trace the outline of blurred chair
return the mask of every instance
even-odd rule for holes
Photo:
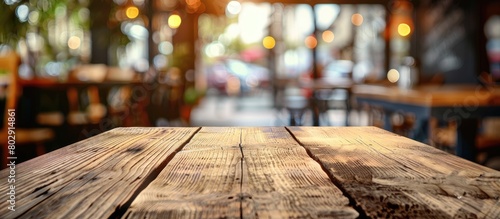
[[[301,90],[298,88],[288,88],[285,90],[284,99],[284,104],[290,116],[289,124],[292,126],[299,126],[303,125],[303,116],[305,112],[309,107],[309,100],[301,94]]]
[[[7,158],[8,156],[17,157],[19,154],[9,154],[10,151],[8,147],[8,135],[9,137],[8,129],[9,125],[8,124],[9,116],[8,111],[16,108],[21,91],[18,82],[18,68],[20,61],[19,56],[14,52],[6,52],[0,54],[0,70],[6,71],[5,77],[2,81],[3,95],[5,99],[4,117],[0,134],[0,139],[3,154],[2,159],[2,164],[5,166],[9,161]],[[15,148],[26,145],[35,145],[35,151],[37,156],[41,155],[45,153],[45,148],[44,143],[53,139],[55,135],[53,130],[48,128],[35,128],[25,129],[18,127],[16,127],[14,122],[15,140]],[[14,114],[12,118],[16,118]]]
[[[89,86],[82,86],[81,88],[75,87],[68,87],[67,91],[67,95],[69,107],[69,111],[67,120],[69,125],[82,125],[95,124],[100,122],[102,118],[104,118],[107,112],[106,106],[101,104],[99,90],[98,86],[94,84],[103,82],[107,76],[108,67],[103,64],[89,64],[77,66],[70,72],[69,78],[69,82],[85,85],[89,82]]]
[[[345,114],[344,125],[349,126],[350,101],[350,91],[353,84],[353,76],[352,72],[354,63],[349,60],[335,60],[328,64],[322,71],[322,77],[316,80],[316,82],[321,84],[315,88],[313,94],[313,99],[315,107],[319,115],[319,125],[326,125],[330,127],[331,123],[329,114],[329,110],[338,109],[344,110]]]
[[[78,88],[72,87],[68,88],[67,93],[68,101],[69,105],[68,122],[69,125],[79,125],[96,124],[100,122],[102,118],[106,116],[107,111],[106,107],[101,103],[99,94],[99,90],[97,86],[90,86],[87,88],[83,89],[83,92],[79,92]]]
[[[330,126],[331,124],[329,113],[328,111],[334,109],[341,109],[345,110],[345,125],[348,126],[349,106],[349,95],[347,90],[343,89],[319,89],[314,91],[314,100],[319,114],[320,120],[320,125]]]

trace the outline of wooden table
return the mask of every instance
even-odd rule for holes
[[[479,165],[421,143],[372,127],[236,127],[232,128],[216,127],[197,128],[117,128],[17,165],[14,170],[15,184],[8,184],[11,169],[5,169],[0,172],[3,200],[0,204],[0,217],[5,218],[229,218],[351,218],[362,217],[385,218],[390,217],[415,218],[500,218],[500,172]],[[7,193],[13,193],[9,185],[15,185],[15,211],[10,211]]]
[[[413,89],[403,90],[397,87],[374,85],[357,85],[352,89],[352,93],[358,104],[367,104],[371,106],[377,106],[382,108],[386,113],[385,129],[391,130],[389,115],[395,112],[413,113],[416,117],[416,133],[410,137],[420,141],[427,142],[429,138],[428,128],[430,118],[435,118],[439,120],[446,121],[455,120],[458,125],[457,129],[456,150],[458,156],[471,160],[475,160],[476,154],[475,144],[478,128],[478,122],[481,118],[488,117],[500,116],[500,88],[496,87],[484,87],[480,85],[458,85],[436,86],[421,86]]]

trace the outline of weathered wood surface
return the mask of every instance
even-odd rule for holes
[[[125,214],[125,218],[233,218],[240,217],[240,204],[238,198],[240,187],[241,174],[240,170],[241,154],[239,147],[240,137],[240,131],[236,129],[210,128],[202,128],[181,151],[176,154],[171,161],[158,176],[134,201]]]
[[[410,140],[380,129],[368,127],[330,128],[310,127],[289,127],[290,131],[295,137],[324,168],[331,175],[335,182],[362,210],[366,216],[378,218],[394,217],[407,218],[500,218],[500,172],[481,166],[415,141]]]
[[[249,128],[242,131],[242,150],[244,157],[244,180],[242,186],[242,193],[244,197],[249,197],[243,201],[243,215],[247,218],[354,218],[359,215],[353,208],[348,207],[349,201],[334,184],[318,163],[309,156],[304,148],[300,146],[285,128]]]
[[[197,134],[172,160],[158,176],[134,201],[124,216],[128,218],[286,218],[316,218],[320,217],[355,218],[358,214],[354,209],[348,206],[348,200],[331,181],[320,165],[308,156],[304,148],[300,146],[284,128],[213,128],[202,128]]]
[[[7,210],[8,201],[0,201],[0,218],[107,218],[123,210],[122,207],[127,206],[142,188],[160,172],[171,156],[185,144],[196,132],[198,128],[118,128],[36,158],[16,166],[16,211]],[[8,170],[6,169],[0,172],[0,188],[8,188],[7,181]]]
[[[417,218],[500,218],[500,172],[478,165],[428,146],[374,127],[289,127],[235,128],[210,127],[206,128],[119,128],[41,156],[16,166],[16,212],[7,210],[8,201],[0,202],[0,218],[256,218],[348,218],[363,217],[384,218],[388,217]],[[0,171],[0,188],[7,188],[8,169]]]

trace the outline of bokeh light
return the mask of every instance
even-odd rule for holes
[[[327,30],[322,33],[322,37],[323,41],[327,43],[331,43],[334,39],[334,37],[335,37],[333,32],[329,30]]]
[[[396,69],[393,69],[389,70],[387,74],[387,78],[391,83],[395,83],[399,80],[400,76],[400,74]]]
[[[230,1],[227,6],[226,8],[226,12],[231,15],[236,15],[240,13],[241,11],[241,4],[237,1]]]
[[[262,43],[264,47],[264,48],[269,49],[270,49],[274,48],[276,43],[274,38],[271,36],[267,36],[263,39]]]
[[[29,10],[28,6],[23,4],[23,5],[18,6],[16,9],[16,14],[18,18],[21,22],[26,22],[28,20]]]
[[[173,48],[174,50],[172,43],[168,41],[163,41],[165,42],[161,42],[158,46],[158,49],[160,53],[165,55],[169,55],[173,53]]]
[[[223,44],[219,42],[215,42],[208,44],[205,48],[205,53],[207,56],[212,58],[217,57],[224,55],[225,51],[225,48]]]
[[[408,24],[404,23],[402,23],[398,25],[398,33],[402,36],[404,37],[409,35],[411,32],[411,28]]]
[[[68,43],[67,44],[69,48],[75,50],[79,48],[80,48],[81,44],[81,40],[80,38],[76,36],[73,36],[68,39]]]
[[[12,5],[19,2],[21,0],[4,0],[5,4],[8,5]]]
[[[364,19],[362,15],[358,13],[354,13],[356,14],[353,14],[351,18],[351,22],[356,26],[361,26],[363,22]]]
[[[317,45],[317,39],[313,36],[308,36],[307,38],[306,36],[305,43],[306,47],[310,48],[311,49],[315,48]]]
[[[169,16],[168,21],[168,26],[171,28],[175,29],[179,27],[181,25],[182,21],[181,17],[180,16],[176,14],[171,14],[173,15]]]
[[[40,13],[37,11],[33,11],[29,13],[29,15],[28,19],[30,23],[30,24],[35,25],[38,23],[40,17]]]
[[[146,0],[133,0],[133,3],[136,5],[144,5],[145,1]]]
[[[267,35],[267,30],[270,20],[271,7],[268,5],[246,4],[242,9],[238,17],[238,24],[240,31],[240,37],[242,42],[246,44],[261,43],[262,39]]]
[[[132,19],[137,18],[139,14],[139,9],[135,6],[131,6],[126,9],[126,14],[127,18]]]
[[[156,69],[163,69],[167,67],[168,67],[168,60],[166,56],[161,54],[157,54],[153,59],[153,63]]]

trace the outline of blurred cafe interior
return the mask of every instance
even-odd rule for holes
[[[500,169],[500,22],[500,2],[490,0],[222,0],[0,0],[0,102],[2,106],[2,159],[6,157],[6,137],[9,126],[15,126],[18,158],[26,160],[117,127],[152,126],[377,126],[493,168]]]

